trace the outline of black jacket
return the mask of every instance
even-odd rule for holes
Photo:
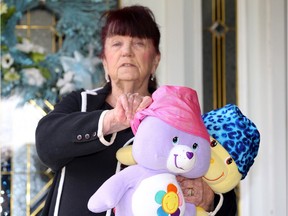
[[[115,156],[117,150],[128,140],[133,136],[131,129],[124,130],[118,133],[112,146],[107,147],[100,142],[97,135],[99,117],[104,110],[111,109],[109,105],[105,103],[105,99],[110,90],[110,86],[95,91],[83,91],[73,92],[56,105],[54,110],[40,120],[36,130],[36,146],[38,154],[43,163],[52,169],[55,173],[54,181],[47,198],[45,207],[42,213],[43,216],[49,215],[53,215],[55,205],[60,181],[61,173],[65,166],[65,175],[60,203],[59,212],[59,216],[73,216],[104,215],[106,214],[94,214],[88,210],[87,205],[89,199],[103,182],[115,173],[117,162]],[[87,110],[84,113],[81,109]],[[108,141],[110,137],[105,137]],[[88,106],[81,107],[86,104]]]

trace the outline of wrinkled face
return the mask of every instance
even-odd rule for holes
[[[241,173],[238,170],[238,168],[236,164],[224,147],[211,137],[211,159],[209,168],[207,172],[203,178],[208,184],[212,189],[214,192],[223,193],[227,192],[233,189],[240,181],[242,177]]]
[[[151,39],[142,39],[134,37],[126,36],[116,35],[107,38],[105,42],[103,65],[106,73],[109,75],[112,82],[117,83],[123,81],[137,81],[140,85],[144,82],[148,82],[150,75],[154,74],[159,62],[160,58],[160,54],[157,54],[154,47]]]
[[[210,149],[209,142],[202,138],[180,130],[171,126],[158,118],[149,116],[144,119],[141,123],[136,134],[132,148],[133,157],[138,164],[150,169],[157,170],[167,171],[171,173],[186,176],[184,177],[195,178],[204,175],[208,168],[210,160]]]

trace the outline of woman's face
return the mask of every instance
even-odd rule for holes
[[[160,58],[160,54],[157,54],[154,47],[151,39],[142,39],[134,37],[115,35],[107,38],[105,42],[104,48],[104,52],[103,65],[106,73],[110,76],[111,82],[117,83],[121,82],[130,81],[139,82],[139,84],[148,83],[149,77],[154,74],[159,62]]]

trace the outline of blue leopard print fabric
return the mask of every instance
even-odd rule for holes
[[[232,104],[228,104],[220,109],[213,110],[201,116],[207,129],[209,134],[221,144],[225,148],[236,163],[239,171],[242,175],[242,179],[245,178],[250,168],[254,162],[254,158],[257,156],[260,142],[260,134],[256,126],[252,121],[242,114],[240,110],[236,105]]]

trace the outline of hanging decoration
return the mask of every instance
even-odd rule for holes
[[[104,11],[118,7],[117,0],[69,0],[0,0],[1,30],[1,97],[6,98],[18,94],[21,98],[21,106],[29,101],[33,100],[41,107],[45,107],[45,101],[49,101],[53,106],[64,95],[74,90],[82,88],[91,88],[101,85],[104,79],[102,64],[97,57],[101,49],[100,40],[100,35],[101,25],[100,18]],[[15,30],[16,26],[26,11],[37,8],[39,6],[44,7],[57,16],[58,20],[56,27],[57,33],[64,38],[62,46],[58,52],[53,54],[47,54],[43,48],[25,38],[20,38],[15,35]]]

